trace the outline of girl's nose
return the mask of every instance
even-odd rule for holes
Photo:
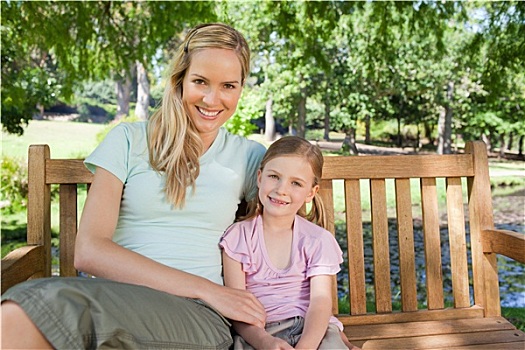
[[[275,191],[279,194],[284,195],[282,194],[287,194],[288,190],[287,189],[287,184],[283,181],[279,181],[276,186],[276,187]]]

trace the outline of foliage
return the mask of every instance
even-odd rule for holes
[[[75,100],[79,98],[85,98],[92,99],[100,103],[109,104],[116,104],[116,98],[115,83],[111,80],[107,79],[100,81],[88,81],[83,84],[76,89],[75,94]]]
[[[407,126],[414,129],[433,146],[436,138],[448,144],[460,133],[463,140],[478,139],[483,135],[494,144],[505,138],[525,136],[525,80],[524,76],[525,38],[525,3],[518,1],[493,2],[295,1],[279,2],[263,0],[254,2],[104,2],[4,2],[2,12],[2,122],[5,130],[22,133],[21,126],[31,118],[37,105],[47,107],[58,98],[65,100],[80,82],[116,79],[134,62],[142,61],[157,80],[151,85],[155,100],[160,99],[162,89],[158,77],[159,68],[152,73],[151,68],[165,66],[185,29],[194,23],[218,20],[232,24],[247,36],[253,52],[253,92],[240,103],[238,114],[227,127],[243,134],[250,133],[250,118],[263,116],[267,101],[272,100],[272,117],[303,135],[308,127],[324,127],[325,138],[330,130],[351,135],[358,129],[369,136],[371,124],[395,120],[398,144]],[[91,92],[85,91],[91,98],[112,100],[114,91],[92,85]]]
[[[260,104],[256,103],[258,99],[258,89],[247,87],[245,87],[243,93],[241,100],[239,102],[235,115],[227,121],[225,125],[226,129],[231,132],[243,136],[248,136],[257,128],[250,121],[257,118],[261,115]]]
[[[28,179],[27,166],[18,159],[3,155],[0,159],[1,169],[1,189],[0,194],[1,212],[2,216],[16,213],[21,211],[25,211],[27,207]]]
[[[21,125],[31,119],[37,104],[47,107],[58,98],[69,101],[76,86],[83,81],[105,79],[120,73],[123,67],[129,67],[132,62],[139,61],[149,65],[160,46],[164,45],[177,33],[190,24],[214,19],[213,2],[202,1],[193,3],[177,1],[128,2],[92,1],[85,2],[61,1],[32,2],[22,1],[2,2],[2,124],[5,131],[23,134]]]

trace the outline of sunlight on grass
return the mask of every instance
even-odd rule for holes
[[[96,135],[107,126],[103,124],[69,122],[36,120],[32,120],[26,128],[25,128],[23,136],[13,135],[2,132],[2,154],[27,160],[28,145],[35,144],[48,144],[51,149],[51,156],[54,158],[77,158],[86,156],[97,146]]]

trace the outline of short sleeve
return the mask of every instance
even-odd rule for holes
[[[121,123],[111,129],[104,139],[90,155],[85,159],[84,164],[91,172],[95,172],[96,167],[100,167],[110,172],[118,178],[124,183],[126,182],[128,171],[129,145],[130,144],[129,140],[128,131],[126,127],[126,123]]]
[[[256,142],[252,141],[250,144],[247,167],[245,182],[245,187],[244,192],[246,201],[249,201],[255,198],[258,189],[257,184],[257,172],[259,168],[262,159],[267,149],[262,145]]]
[[[341,249],[332,234],[325,230],[324,230],[315,238],[317,238],[310,246],[308,250],[308,261],[306,273],[308,277],[319,275],[336,275],[340,270],[340,265],[343,261]]]
[[[242,225],[246,222],[240,222],[232,225],[226,230],[220,240],[219,245],[229,257],[236,261],[241,262],[244,273],[252,273],[256,272],[256,267],[253,261],[253,244],[251,239],[251,235],[246,225]]]

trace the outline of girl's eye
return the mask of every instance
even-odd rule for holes
[[[223,86],[227,89],[235,89],[235,85],[231,84],[226,84]]]
[[[267,177],[274,179],[278,179],[278,176],[273,174],[272,174]]]
[[[195,79],[193,82],[198,85],[201,85],[205,83],[204,80],[200,79]]]
[[[295,181],[291,183],[295,186],[302,187],[302,184],[298,182]]]

